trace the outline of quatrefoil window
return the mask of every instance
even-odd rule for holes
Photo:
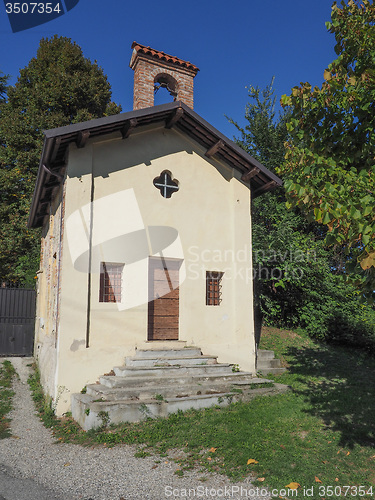
[[[153,183],[156,188],[160,190],[161,195],[165,198],[171,198],[172,194],[179,190],[178,180],[172,180],[171,172],[167,171],[163,171],[160,175],[153,180]]]

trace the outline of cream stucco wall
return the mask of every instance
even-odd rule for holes
[[[60,415],[70,407],[70,392],[79,392],[86,384],[95,382],[99,376],[124,362],[125,356],[134,354],[135,349],[155,346],[156,342],[147,342],[148,299],[147,294],[149,257],[153,255],[181,259],[179,341],[202,348],[203,353],[217,355],[218,361],[239,364],[241,369],[255,372],[251,251],[250,190],[239,179],[239,173],[226,165],[205,157],[203,148],[175,130],[150,127],[136,132],[124,141],[119,134],[88,141],[85,148],[70,147],[66,182],[65,215],[60,284],[59,323],[55,352],[56,366],[53,395],[62,392],[56,409]],[[123,298],[121,304],[99,303],[99,265],[101,261],[125,263],[123,278]],[[223,271],[222,300],[220,306],[205,306],[205,277],[206,271]],[[152,182],[163,170],[168,170],[179,185],[179,190],[169,198],[163,198]],[[39,333],[39,345],[43,344],[43,333]]]

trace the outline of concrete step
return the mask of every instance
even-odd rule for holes
[[[274,357],[274,351],[270,350],[266,350],[258,349],[257,352],[257,356],[258,360],[269,359],[273,359]]]
[[[217,374],[223,374],[232,373],[232,364],[220,364],[203,364],[184,366],[164,366],[136,367],[128,366],[114,367],[115,376],[125,376],[130,377],[147,376],[151,377],[158,376],[169,376],[173,377],[175,375],[204,374],[216,373]]]
[[[141,401],[151,399],[157,399],[161,396],[164,398],[180,398],[190,396],[212,395],[224,392],[229,390],[231,388],[222,384],[215,387],[190,386],[176,386],[178,387],[162,386],[156,387],[154,391],[153,388],[109,388],[101,385],[97,388],[90,387],[90,389],[86,393],[91,395],[96,400],[102,399],[106,401],[127,400],[136,400]]]
[[[267,368],[265,368],[259,369],[259,373],[264,376],[269,375],[278,375],[283,374],[286,370],[286,368],[282,367],[275,368],[271,367]]]
[[[215,381],[210,381],[202,383],[192,380],[190,382],[184,381],[184,383],[163,385],[156,385],[148,387],[143,385],[139,385],[131,387],[124,386],[120,387],[110,387],[100,384],[92,384],[87,386],[87,393],[96,400],[102,399],[108,401],[129,399],[132,400],[141,400],[152,399],[159,395],[163,395],[163,397],[182,397],[200,395],[216,394],[241,389],[249,389],[257,385],[267,383],[272,383],[272,381],[265,379],[251,378],[239,380],[238,378],[230,382],[219,379]],[[163,379],[162,383],[167,383]]]
[[[257,352],[257,372],[259,372],[263,375],[278,375],[283,373],[287,370],[281,366],[281,362],[280,359],[274,358],[274,351],[268,350],[263,350],[259,349]]]
[[[225,406],[238,401],[249,401],[258,395],[271,395],[287,391],[290,387],[280,384],[272,384],[272,387],[262,387],[262,384],[273,382],[265,379],[253,379],[251,386],[243,386],[241,390],[211,394],[175,397],[166,397],[159,394],[152,398],[140,400],[119,399],[106,401],[96,400],[89,394],[72,394],[72,415],[81,426],[85,430],[111,424],[117,424],[125,421],[130,422],[136,422],[148,418],[166,417],[170,414],[191,409],[201,409],[213,406]]]
[[[158,367],[171,366],[205,365],[217,363],[217,357],[213,356],[168,356],[154,357],[127,357],[125,360],[125,367],[145,367],[154,366]]]
[[[189,347],[185,347],[180,349],[137,349],[135,354],[137,358],[153,358],[158,357],[156,358],[167,357],[198,357],[202,355],[201,349],[197,348]]]
[[[118,400],[116,401],[94,401],[90,395],[86,394],[72,394],[72,413],[74,418],[81,426],[85,431],[102,426],[107,419],[107,424],[117,424],[125,421],[130,422],[136,422],[149,418],[165,417],[180,410],[185,411],[189,409],[201,409],[217,405],[224,406],[241,399],[241,393],[222,393],[211,395],[200,395],[177,398],[159,399],[161,400],[149,399],[141,401]]]
[[[149,372],[143,375],[133,376],[101,376],[99,379],[100,384],[113,388],[122,387],[130,388],[139,386],[156,388],[157,386],[166,385],[202,384],[206,384],[210,385],[220,381],[224,383],[235,383],[239,381],[253,380],[253,374],[246,372],[236,372],[220,373],[216,372],[206,373],[194,373],[196,372],[185,373],[174,370],[173,376],[169,376],[171,371],[165,372],[149,377]]]
[[[258,370],[261,370],[263,368],[276,368],[281,367],[281,363],[280,359],[270,359],[266,360],[258,360],[257,366]]]
[[[259,394],[272,394],[282,389],[275,389],[271,380],[255,378],[253,373],[237,372],[232,364],[217,363],[216,356],[203,356],[199,348],[162,349],[137,350],[135,356],[126,358],[126,365],[113,368],[115,375],[102,375],[98,384],[88,384],[86,394],[72,394],[72,414],[74,419],[86,430],[109,423],[134,422],[150,417],[165,417],[180,410],[184,411],[192,408],[199,409],[216,405],[223,406],[235,401],[248,401]],[[262,359],[261,365],[266,373],[282,369],[272,366],[277,361],[267,354],[266,359]]]

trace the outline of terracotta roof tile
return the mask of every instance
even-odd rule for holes
[[[165,52],[155,50],[148,46],[145,46],[134,41],[131,48],[136,50],[137,53],[148,55],[170,63],[177,64],[193,71],[198,72],[199,68],[191,63],[165,53]]]

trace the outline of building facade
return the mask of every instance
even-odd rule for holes
[[[278,178],[201,118],[193,110],[192,80],[199,69],[191,64],[158,51],[134,43],[131,66],[135,71],[135,109],[131,112],[47,131],[29,222],[30,227],[43,226],[41,263],[39,272],[35,348],[44,388],[57,404],[57,413],[61,414],[70,408],[70,394],[80,390],[139,349],[148,348],[198,346],[206,354],[217,355],[219,362],[233,363],[250,372],[255,372],[256,349],[254,335],[251,241],[251,199],[282,183]],[[165,86],[175,100],[169,104],[153,106],[154,89]]]

